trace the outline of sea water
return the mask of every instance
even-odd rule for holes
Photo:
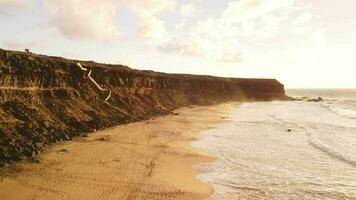
[[[356,90],[292,90],[287,92],[291,96],[308,96],[325,98],[323,102],[273,102],[245,103],[232,110],[227,121],[220,127],[202,132],[203,139],[194,143],[193,146],[204,149],[216,156],[217,160],[211,163],[196,165],[200,172],[198,178],[213,185],[215,192],[207,199],[342,199],[356,199]]]

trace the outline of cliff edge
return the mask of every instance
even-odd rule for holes
[[[149,71],[134,70],[126,66],[102,64],[90,61],[71,60],[58,57],[52,57],[30,53],[10,51],[0,49],[0,165],[36,155],[48,144],[64,140],[69,140],[74,137],[84,135],[95,130],[130,122],[147,119],[153,116],[170,113],[178,107],[193,105],[208,105],[228,101],[263,101],[287,99],[283,85],[274,79],[246,79],[178,74],[168,74]]]

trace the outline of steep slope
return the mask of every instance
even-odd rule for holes
[[[272,79],[242,79],[176,74],[169,74],[136,70],[120,65],[109,65],[97,63],[90,61],[79,61],[20,52],[0,50],[0,164],[20,160],[36,154],[45,146],[51,143],[72,138],[98,129],[145,119],[162,114],[167,114],[178,107],[192,105],[206,105],[233,100],[254,100],[263,101],[277,99],[286,99],[283,85]]]

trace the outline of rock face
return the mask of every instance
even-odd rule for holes
[[[147,119],[153,116],[164,114],[168,114],[173,110],[179,107],[191,105],[208,105],[232,100],[237,101],[251,100],[256,101],[265,101],[277,99],[286,99],[283,85],[272,79],[242,79],[176,74],[169,74],[146,71],[135,70],[125,66],[100,64],[90,61],[79,61],[55,57],[51,57],[29,53],[0,50],[0,164],[20,160],[37,154],[45,146],[56,141],[69,140],[76,136],[84,135],[88,132],[120,124]],[[112,91],[109,99],[105,101],[108,96],[108,91],[99,90],[97,86],[90,81],[88,75],[89,70],[93,71],[90,76],[102,87]],[[78,62],[88,71],[84,71],[77,66]]]

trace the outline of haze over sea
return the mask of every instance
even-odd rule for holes
[[[196,166],[201,172],[198,177],[203,181],[210,183],[214,186],[215,192],[209,199],[350,199],[356,199],[356,90],[287,90],[288,95],[293,96],[323,97],[325,101],[319,102],[277,102],[245,103],[237,107],[230,113],[230,117],[221,127],[208,130],[202,133],[203,139],[194,143],[193,146],[204,149],[216,156],[217,160],[211,163]]]

